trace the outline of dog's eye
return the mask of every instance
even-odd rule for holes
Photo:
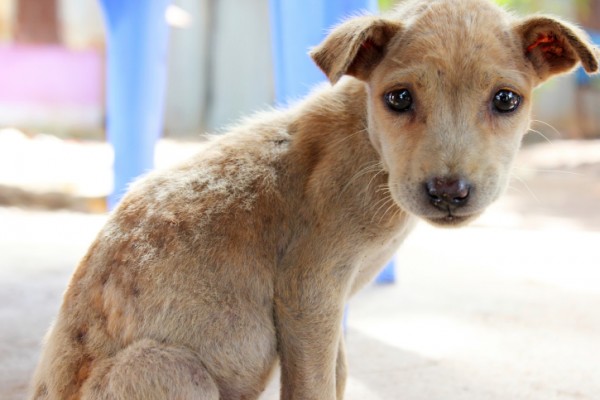
[[[404,112],[409,111],[413,103],[411,93],[406,89],[401,89],[399,90],[395,90],[388,92],[384,95],[384,99],[387,106],[392,110],[398,112]]]
[[[506,89],[504,89],[497,92],[494,96],[493,101],[493,105],[496,111],[501,113],[505,113],[514,112],[519,106],[521,101],[521,97],[516,93]]]

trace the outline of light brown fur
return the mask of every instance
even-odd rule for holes
[[[261,115],[213,141],[204,152],[177,167],[152,173],[133,186],[79,265],[66,292],[61,310],[46,340],[33,383],[33,399],[257,399],[280,360],[282,399],[343,399],[346,371],[341,322],[344,306],[349,296],[371,280],[408,234],[416,216],[440,225],[459,225],[477,216],[503,192],[521,137],[528,130],[531,89],[552,75],[572,69],[580,60],[589,73],[598,69],[597,52],[576,28],[545,16],[519,20],[483,0],[408,1],[387,17],[366,16],[352,19],[338,27],[310,54],[335,85],[322,88],[294,107]],[[423,187],[432,177],[462,176],[472,184],[468,204],[450,211],[433,206]],[[495,114],[490,105],[495,92],[506,87],[522,95],[521,108],[509,115]],[[415,108],[409,113],[392,112],[383,103],[384,94],[396,88],[409,88]]]

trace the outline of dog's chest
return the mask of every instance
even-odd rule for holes
[[[354,267],[356,272],[352,287],[351,293],[354,293],[372,280],[379,271],[383,265],[391,260],[395,253],[416,224],[416,219],[409,215],[403,213],[395,229],[388,229],[378,234],[372,233],[364,238],[362,251],[357,255]]]

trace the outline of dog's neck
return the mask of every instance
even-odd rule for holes
[[[367,89],[364,83],[353,78],[347,78],[332,87],[325,87],[287,114],[287,130],[291,137],[291,144],[284,170],[289,172],[284,185],[294,191],[294,204],[288,205],[291,215],[281,236],[287,238],[287,243],[306,240],[315,240],[320,243],[310,244],[316,248],[336,248],[334,252],[328,256],[330,261],[350,265],[359,265],[356,277],[352,279],[350,292],[354,292],[373,278],[379,266],[386,262],[413,225],[413,218],[398,207],[389,192],[388,174],[382,165],[380,156],[371,143],[367,126]]]
[[[298,114],[292,109],[288,130],[292,137],[292,150],[293,158],[303,176],[303,197],[319,209],[327,213],[336,210],[353,214],[352,218],[359,218],[356,226],[374,228],[380,231],[386,228],[393,230],[405,216],[393,202],[387,189],[388,175],[384,169],[379,155],[370,141],[367,124],[367,89],[363,82],[353,78],[347,78],[330,87],[323,87],[297,108],[302,110],[302,115]],[[348,216],[340,215],[342,219]]]
[[[292,133],[297,133],[299,138],[306,139],[313,136],[320,136],[319,141],[324,142],[343,138],[360,130],[365,130],[367,122],[367,102],[366,83],[348,76],[333,86],[326,84],[319,87],[297,107],[291,110],[293,115],[291,125]],[[301,115],[296,114],[296,110],[301,110]]]

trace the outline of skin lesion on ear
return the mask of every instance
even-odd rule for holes
[[[366,51],[368,51],[374,48],[375,47],[375,43],[370,39],[366,39],[365,41],[361,43],[361,48]]]
[[[537,40],[527,47],[526,52],[528,53],[532,52],[535,48],[540,47],[541,51],[545,53],[552,53],[559,56],[563,54],[564,50],[564,47],[557,43],[558,39],[553,33],[543,33],[539,34]]]
[[[553,75],[571,71],[579,61],[588,73],[595,73],[598,69],[598,53],[583,31],[574,26],[550,17],[538,16],[524,20],[518,25],[517,30],[523,41],[523,51],[534,67],[540,80],[543,81]]]

